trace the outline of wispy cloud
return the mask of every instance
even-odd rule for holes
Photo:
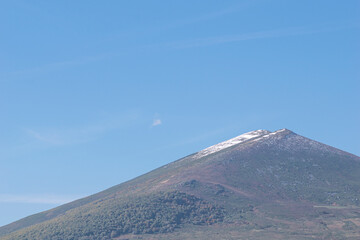
[[[171,42],[164,45],[172,48],[184,48],[203,47],[222,44],[260,39],[264,39],[275,38],[296,36],[316,34],[319,33],[330,32],[348,28],[352,26],[345,26],[343,27],[299,27],[280,29],[265,31],[261,31],[246,33],[218,36],[201,38],[179,41]]]
[[[95,124],[81,126],[68,128],[61,128],[57,127],[51,128],[44,128],[36,129],[32,128],[24,129],[28,137],[39,142],[54,146],[70,145],[84,143],[95,140],[101,135],[111,131],[117,130],[128,126],[134,122],[138,117],[138,113],[134,112],[134,113],[125,114],[121,116],[116,117],[112,117],[102,122]]]
[[[90,56],[82,56],[77,58],[66,60],[61,60],[50,63],[45,64],[24,69],[16,70],[11,72],[7,72],[1,73],[1,78],[0,82],[3,82],[10,78],[17,77],[27,76],[33,74],[42,74],[87,64],[104,60],[112,57],[116,57],[120,55],[113,52],[107,52],[96,55]],[[239,4],[223,9],[209,13],[205,13],[204,15],[198,16],[192,18],[182,19],[162,26],[158,26],[153,28],[143,29],[139,30],[136,34],[152,34],[155,32],[157,32],[180,27],[217,18],[231,13],[239,11],[245,2],[251,2],[249,1],[243,1],[243,3]],[[19,7],[25,8],[31,11],[43,14],[45,14],[48,12],[35,5],[27,2],[19,1],[17,3]],[[114,36],[104,38],[103,41],[116,40],[126,35],[132,36],[130,33],[121,33]],[[149,47],[147,44],[142,46],[126,47],[127,50],[132,49],[137,52],[140,49],[145,49]],[[47,15],[47,17],[52,17],[51,15]]]
[[[17,203],[38,204],[64,204],[75,200],[85,196],[75,195],[65,195],[43,194],[27,194],[29,195],[23,194],[0,194],[0,203]]]
[[[26,131],[28,135],[39,141],[48,143],[57,145],[62,143],[62,140],[60,136],[56,133],[42,133],[31,129],[27,129]]]
[[[162,123],[161,119],[154,119],[152,125],[154,127],[162,124]]]
[[[59,146],[64,145],[69,145],[83,143],[91,141],[95,139],[100,134],[106,130],[100,126],[98,127],[94,127],[94,129],[83,127],[68,129],[52,128],[54,129],[39,129],[41,130],[27,129],[25,130],[28,136],[32,138],[37,141],[50,145],[55,145]]]
[[[251,3],[253,1],[243,1],[240,3],[227,7],[228,8],[219,9],[216,11],[205,13],[202,15],[194,17],[190,17],[185,19],[181,19],[177,21],[172,22],[160,27],[158,27],[157,30],[164,30],[181,27],[201,22],[204,22],[222,17],[226,15],[234,13],[244,9],[244,7]],[[151,31],[155,31],[156,29],[151,29]]]
[[[112,56],[112,54],[104,53],[106,54],[98,54],[100,55],[82,57],[77,59],[61,61],[46,64],[30,68],[20,70],[6,73],[3,73],[3,80],[9,77],[15,77],[33,74],[37,74],[46,73],[59,70],[66,68],[82,65],[103,60],[107,58]]]

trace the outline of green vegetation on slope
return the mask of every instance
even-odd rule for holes
[[[198,239],[208,239],[218,233],[218,228],[235,230],[225,236],[226,239],[248,239],[252,233],[258,233],[270,239],[291,236],[305,232],[306,234],[294,239],[302,239],[306,235],[313,239],[359,239],[359,232],[353,229],[360,226],[359,200],[360,192],[360,158],[305,138],[288,131],[283,131],[260,141],[248,141],[197,159],[192,155],[159,168],[132,180],[86,198],[29,217],[0,228],[0,232],[5,240],[24,239],[65,239],[141,239],[145,236],[151,239],[195,239],[191,229],[197,229]],[[276,234],[270,238],[265,233]],[[331,208],[337,210],[330,213]],[[226,230],[221,230],[222,236]]]
[[[224,215],[224,211],[220,208],[191,195],[175,191],[171,192],[163,192],[134,198],[123,203],[121,199],[111,199],[95,203],[86,207],[72,210],[67,214],[47,222],[30,227],[3,238],[6,239],[28,240],[33,239],[65,240],[69,239],[86,239],[93,240],[114,238],[123,234],[133,233],[133,234],[156,233],[162,233],[171,232],[185,223],[199,225],[210,225],[217,222],[222,222]]]

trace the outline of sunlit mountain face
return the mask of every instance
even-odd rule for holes
[[[115,186],[99,193],[23,219],[0,228],[1,240],[15,239],[129,239],[360,239],[360,158],[354,155],[304,137],[286,129],[276,131],[258,130],[246,133],[212,146],[147,173],[132,180]]]

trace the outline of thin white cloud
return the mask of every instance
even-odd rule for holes
[[[162,124],[162,123],[161,119],[154,119],[152,125],[154,127]]]
[[[35,140],[46,144],[55,146],[70,145],[74,144],[85,143],[94,140],[100,134],[106,130],[100,127],[92,129],[87,129],[86,127],[82,128],[62,129],[58,128],[48,129],[42,129],[38,130],[32,129],[26,129],[26,132],[29,137]]]
[[[106,54],[102,54],[94,56],[88,56],[76,59],[66,61],[62,61],[50,63],[35,67],[26,69],[24,69],[12,72],[4,73],[5,78],[6,77],[11,77],[22,76],[32,74],[45,73],[62,69],[75,66],[88,64],[88,63],[100,61],[107,58],[111,57],[113,54],[107,53]]]
[[[42,194],[31,194],[27,195],[17,194],[0,194],[0,203],[16,203],[37,204],[55,204],[53,205],[64,204],[73,201],[82,197],[84,196],[76,195],[64,195]]]
[[[124,116],[111,117],[108,119],[97,124],[80,126],[69,128],[58,128],[60,127],[49,128],[33,129],[31,128],[25,129],[26,134],[33,141],[44,143],[50,145],[57,146],[77,144],[89,142],[97,139],[101,135],[113,130],[117,130],[128,126],[134,122],[138,117],[138,113],[134,112],[132,113],[122,115]]]
[[[185,48],[202,47],[215,45],[229,43],[244,41],[260,39],[266,39],[273,38],[286,37],[306,35],[335,31],[352,27],[350,26],[345,26],[343,27],[311,27],[313,28],[305,27],[300,27],[281,29],[272,30],[266,31],[262,31],[246,33],[229,35],[210,37],[193,39],[182,41],[178,41],[165,44],[167,47],[176,48]]]
[[[155,28],[150,30],[154,31],[159,30],[164,30],[181,27],[188,25],[191,25],[195,23],[208,21],[211,20],[222,17],[222,16],[234,13],[244,9],[247,5],[251,4],[251,1],[243,1],[240,3],[235,4],[237,5],[232,5],[226,8],[218,10],[213,12],[207,13],[204,14],[199,16],[195,16],[191,18],[183,19],[177,21],[171,22],[166,25]]]
[[[62,141],[58,135],[54,133],[50,134],[44,134],[37,131],[31,129],[27,129],[26,131],[28,135],[34,138],[39,141],[55,145],[61,145],[62,143]]]

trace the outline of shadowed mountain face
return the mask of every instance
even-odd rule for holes
[[[213,146],[159,168],[144,175],[91,196],[20,220],[0,228],[0,239],[178,239],[218,239],[222,237],[228,239],[274,239],[360,239],[360,227],[360,158],[356,156],[298,135],[286,129],[271,133],[265,130],[253,131]]]

